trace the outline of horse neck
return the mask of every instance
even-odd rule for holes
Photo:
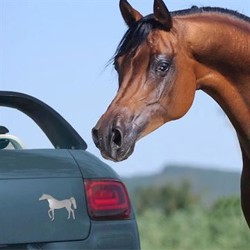
[[[194,61],[195,69],[197,80],[197,89],[201,89],[211,96],[223,109],[231,121],[236,130],[243,150],[250,161],[250,70],[250,48],[249,44],[250,36],[250,23],[249,23],[238,18],[223,14],[209,13],[197,15],[189,17],[179,17],[179,26],[182,30],[182,39],[185,39],[190,55]]]
[[[49,201],[48,202],[56,199],[54,198],[50,195],[49,195],[45,198]]]
[[[250,48],[249,44],[250,36],[250,22],[248,22],[227,14],[214,13],[207,12],[198,15],[178,17],[177,20],[180,20],[180,24],[178,28],[181,27],[182,38],[188,45],[190,51],[196,60],[218,71],[222,74],[235,81],[242,82],[239,77],[242,76],[249,75],[250,59]]]

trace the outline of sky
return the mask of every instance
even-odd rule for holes
[[[117,76],[113,66],[108,63],[127,28],[120,14],[118,0],[0,0],[0,89],[22,92],[38,98],[51,106],[57,111],[72,125],[88,144],[88,150],[111,166],[116,172],[122,176],[146,175],[160,172],[166,166],[170,164],[177,164],[231,171],[241,171],[241,155],[235,131],[226,116],[217,104],[208,95],[197,91],[194,103],[188,113],[179,120],[168,123],[144,138],[137,142],[133,155],[125,161],[118,163],[104,160],[95,146],[91,137],[91,130],[112,100],[118,88]],[[18,111],[7,108],[0,108],[0,124],[7,126],[11,133],[19,137],[28,148],[42,148],[53,147],[33,121]],[[243,0],[164,0],[170,11],[188,8],[193,5],[202,6],[222,7],[239,11],[244,14],[250,16],[250,4]],[[130,0],[131,5],[145,15],[152,13],[153,0]]]

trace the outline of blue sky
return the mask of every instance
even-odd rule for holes
[[[118,0],[0,0],[0,89],[5,90],[10,90],[22,92],[32,95],[42,100],[50,105],[66,118],[86,141],[88,145],[88,150],[101,159],[100,153],[95,147],[91,137],[91,130],[114,96],[117,90],[117,76],[111,65],[106,67],[107,63],[114,53],[119,42],[127,28],[120,15],[118,4]],[[241,171],[241,155],[235,132],[221,109],[212,99],[202,92],[197,92],[194,104],[186,116],[179,120],[168,123],[137,143],[134,154],[126,161],[120,163],[106,162],[110,165],[122,176],[146,174],[158,172],[167,164],[181,164],[194,165],[201,168],[206,167],[229,170]],[[48,141],[30,119],[17,111],[1,107],[0,118],[0,123],[7,126],[11,132],[19,137],[28,148],[41,148],[52,147]],[[250,16],[250,4],[243,0],[223,0],[219,1],[211,0],[165,0],[169,10],[185,9],[193,5],[202,6],[217,6],[235,10]],[[129,2],[143,14],[148,14],[152,12],[153,0],[132,0]]]

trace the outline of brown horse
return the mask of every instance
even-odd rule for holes
[[[95,127],[92,132],[94,141],[104,157],[116,161],[125,160],[133,151],[136,141],[143,137],[167,122],[182,117],[189,109],[192,104],[196,90],[203,90],[219,104],[228,116],[236,131],[242,151],[243,163],[243,169],[241,181],[241,194],[243,211],[248,224],[250,226],[250,82],[250,18],[233,11],[217,8],[202,8],[194,7],[190,9],[170,13],[162,0],[154,0],[154,13],[144,17],[125,0],[120,0],[120,9],[123,17],[129,28],[121,41],[114,57],[114,64],[119,76],[119,89],[116,96]]]

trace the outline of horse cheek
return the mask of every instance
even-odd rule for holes
[[[188,111],[192,105],[192,104],[194,100],[196,88],[195,75],[191,73],[182,77],[177,77],[176,82],[177,83],[173,85],[173,90],[169,93],[169,104],[168,112],[169,110],[168,116],[168,120],[176,120],[184,116]]]

